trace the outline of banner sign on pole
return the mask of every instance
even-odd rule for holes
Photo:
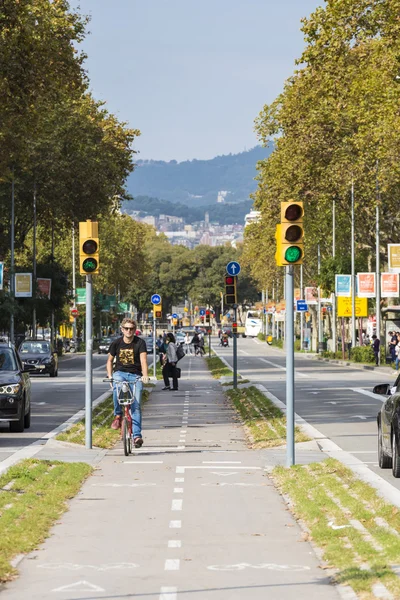
[[[37,278],[37,290],[42,297],[47,297],[49,300],[51,296],[51,284],[52,280],[47,278]]]
[[[351,298],[343,297],[338,297],[337,302],[337,317],[352,317],[352,302]],[[368,317],[368,298],[361,298],[355,297],[355,317]]]
[[[367,273],[357,273],[357,285],[358,291],[357,296],[361,298],[372,298],[376,297],[376,274],[369,272]]]
[[[391,297],[395,298],[399,297],[399,273],[381,273],[381,298],[387,298]]]
[[[86,288],[76,288],[76,304],[86,304]]]
[[[15,297],[32,297],[32,273],[15,273]]]
[[[314,287],[305,287],[304,292],[304,298],[307,304],[310,305],[314,305],[318,304],[318,288]]]
[[[388,244],[388,264],[390,272],[400,273],[400,244]]]
[[[335,274],[335,293],[337,297],[351,297],[351,275]]]
[[[4,263],[2,262],[0,262],[0,290],[4,289],[3,288],[4,270]]]

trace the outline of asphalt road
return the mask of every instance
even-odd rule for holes
[[[365,370],[315,360],[305,356],[295,355],[295,412],[333,441],[342,449],[350,453],[366,464],[372,470],[400,490],[400,481],[392,477],[390,470],[381,470],[378,465],[377,450],[377,433],[376,416],[382,405],[383,397],[372,393],[373,387],[379,383],[394,382],[395,372],[382,372]],[[238,371],[243,377],[262,384],[282,402],[286,403],[286,388],[285,353],[281,350],[255,339],[238,338]],[[218,347],[215,339],[215,350],[231,365],[233,364],[232,353],[232,339],[228,348]]]

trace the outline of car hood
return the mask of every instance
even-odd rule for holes
[[[21,379],[20,375],[14,371],[0,371],[0,385],[16,383],[20,383]]]
[[[26,353],[23,353],[19,354],[21,360],[23,361],[32,360],[32,359],[37,360],[42,363],[43,359],[46,359],[51,358],[52,355],[50,354],[27,353]]]

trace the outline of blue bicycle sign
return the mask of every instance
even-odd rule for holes
[[[161,296],[158,294],[153,294],[151,297],[151,301],[153,305],[159,305],[161,302]]]

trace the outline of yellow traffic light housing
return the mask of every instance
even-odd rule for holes
[[[161,304],[155,305],[154,303],[153,308],[153,318],[158,320],[162,318],[162,306]]]
[[[93,222],[89,220],[83,222],[79,222],[79,252],[80,260],[79,264],[80,268],[80,274],[83,275],[95,274],[99,272],[99,247],[98,226],[98,222]]]
[[[302,264],[304,255],[304,234],[303,221],[304,211],[303,202],[290,201],[281,203],[281,222],[276,228],[277,251],[275,256],[277,265],[280,266]]]

